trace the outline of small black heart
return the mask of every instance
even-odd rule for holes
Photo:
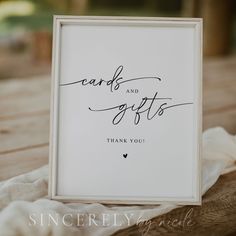
[[[123,157],[126,158],[128,154],[126,153],[127,154],[123,154]]]

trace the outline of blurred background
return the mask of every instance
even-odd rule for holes
[[[183,17],[202,17],[204,24],[204,53],[203,76],[203,130],[218,126],[222,127],[232,134],[236,134],[236,4],[236,0],[59,0],[0,0],[0,181],[29,171],[48,163],[49,125],[50,103],[50,77],[51,63],[53,14],[126,16]]]
[[[52,14],[94,15],[113,15],[140,16],[200,17],[204,18],[204,55],[207,57],[219,57],[234,54],[236,50],[236,9],[236,1],[230,0],[59,0],[30,0],[16,1],[0,0],[0,79],[4,79],[14,77],[22,77],[45,73],[49,73],[50,69],[51,55],[52,25]]]

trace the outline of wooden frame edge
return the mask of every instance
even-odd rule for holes
[[[166,204],[191,205],[201,205],[202,201],[201,182],[202,181],[201,174],[202,176],[201,170],[202,136],[202,66],[203,58],[202,54],[203,46],[203,29],[202,18],[187,18],[165,17],[137,17],[115,16],[76,16],[58,15],[54,15],[53,20],[53,44],[51,82],[51,99],[50,122],[50,131],[49,154],[49,181],[48,194],[49,198],[53,200],[57,200],[65,202],[72,202],[93,203],[97,202],[105,204],[121,204],[128,205],[132,204],[138,205],[149,204],[153,205]],[[107,20],[142,21],[171,22],[169,23],[178,22],[183,23],[188,22],[192,23],[199,27],[199,46],[198,50],[200,50],[199,54],[198,79],[199,80],[198,97],[199,106],[198,113],[199,113],[198,120],[198,145],[199,143],[198,152],[198,175],[197,179],[198,181],[196,198],[191,198],[184,200],[179,200],[176,198],[172,198],[175,200],[159,201],[152,201],[154,200],[148,201],[140,200],[136,201],[132,200],[104,200],[78,199],[78,197],[69,197],[56,195],[56,181],[57,171],[56,173],[57,160],[55,148],[57,149],[54,144],[55,140],[55,119],[55,108],[57,105],[55,101],[55,97],[57,97],[57,103],[59,99],[59,94],[56,96],[57,93],[55,85],[56,79],[58,80],[59,78],[57,74],[58,72],[58,66],[55,61],[59,59],[60,52],[58,49],[60,43],[58,35],[60,33],[60,29],[65,19],[70,20],[70,21],[79,19],[84,20]],[[57,119],[56,125],[57,127],[58,121]],[[193,201],[189,200],[193,199]],[[58,106],[57,111],[58,113]]]

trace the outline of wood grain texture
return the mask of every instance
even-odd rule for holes
[[[26,79],[14,79],[1,81],[0,86],[0,181],[18,175],[25,173],[48,163],[49,122],[50,92],[50,77],[48,76],[43,76]]]
[[[0,154],[10,153],[12,151],[19,149],[41,144],[48,143],[49,137],[49,117],[48,113],[46,114],[39,114],[35,116],[28,116],[23,118],[21,117],[17,119],[13,119],[0,121],[0,134],[1,132],[0,139]]]
[[[48,144],[43,144],[41,145],[37,145],[29,147],[22,149],[12,150],[12,152],[0,155],[0,180],[4,180],[14,176],[29,172],[30,171],[44,165],[48,163]]]
[[[169,236],[223,236],[236,235],[236,171],[220,177],[216,184],[204,195],[203,199],[202,206],[187,206],[176,209],[162,216],[156,217],[142,225],[141,224],[119,231],[112,235],[117,236],[156,236],[160,235]]]
[[[16,163],[23,161],[22,152],[29,149],[33,159],[38,157],[31,148],[42,145],[46,145],[49,141],[49,119],[50,97],[50,75],[35,77],[24,79],[17,79],[5,80],[0,82],[0,158],[8,158],[19,151],[19,157],[16,161]],[[212,59],[204,62],[203,79],[203,125],[204,129],[217,126],[223,126],[229,133],[236,133],[236,81],[235,77],[236,73],[236,57],[231,57],[220,59]],[[19,168],[16,173],[14,165],[9,166],[5,163],[0,165],[0,172],[5,174],[5,167],[8,171],[7,178],[19,174],[24,173],[26,169]],[[42,162],[36,162],[31,166],[31,170],[41,166]],[[4,178],[4,174],[1,174],[1,178]]]
[[[49,115],[50,101],[50,78],[47,74],[47,76],[36,77],[29,79],[15,79],[2,81],[0,84],[0,120],[6,120],[23,117],[27,117],[38,113],[47,112]]]

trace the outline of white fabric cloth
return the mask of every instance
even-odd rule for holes
[[[19,235],[23,236],[36,235],[44,236],[49,235],[61,236],[88,235],[104,236],[109,235],[119,230],[163,214],[168,212],[179,206],[173,204],[154,206],[107,206],[96,203],[92,204],[72,203],[64,204],[60,202],[49,200],[46,197],[47,193],[48,167],[45,166],[41,168],[26,174],[21,175],[5,181],[0,182],[0,235],[9,236],[14,236]],[[236,136],[231,135],[221,128],[215,128],[204,131],[203,138],[202,178],[202,194],[204,194],[217,180],[220,175],[235,170],[236,150]],[[55,222],[49,222],[49,212]],[[107,219],[105,214],[109,214]],[[63,215],[65,221],[62,221]]]

